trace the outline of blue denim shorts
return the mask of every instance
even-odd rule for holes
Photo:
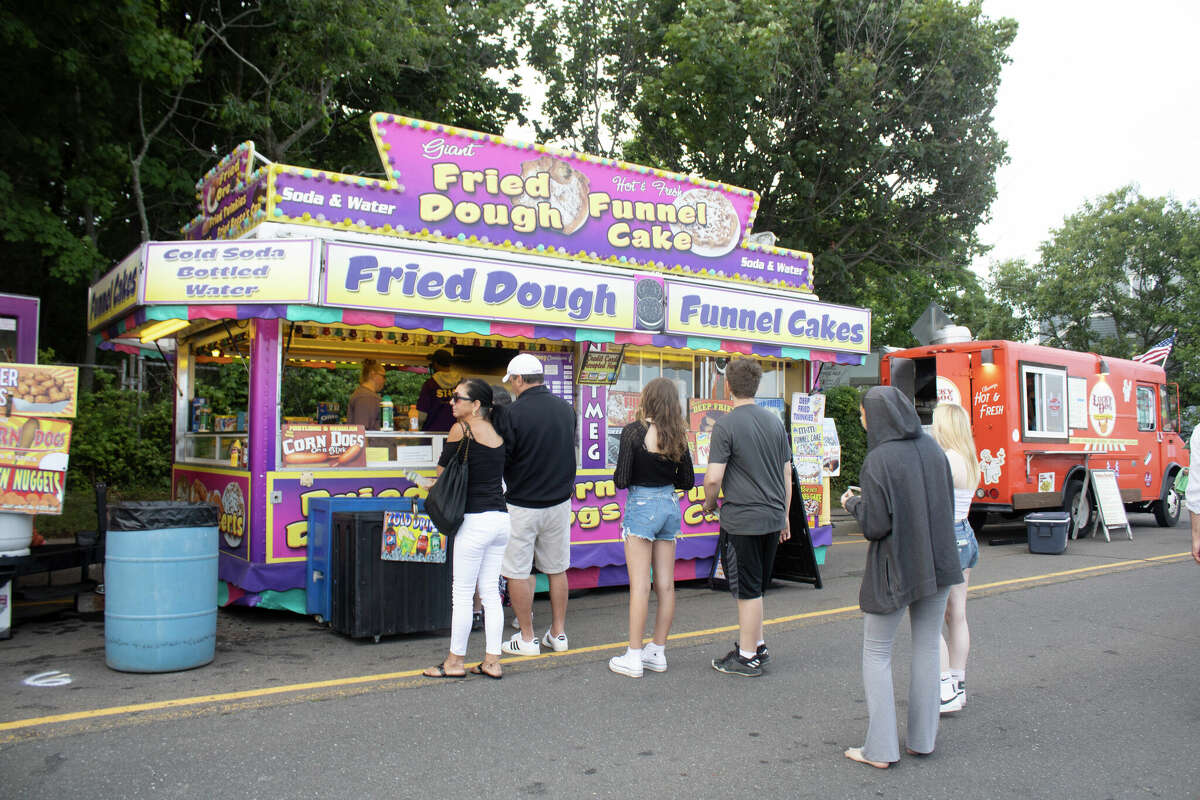
[[[965,519],[955,523],[955,535],[959,556],[961,569],[965,570],[976,566],[979,558],[979,547],[973,530]]]
[[[621,528],[622,538],[633,536],[652,541],[673,541],[681,529],[682,515],[673,486],[631,486],[628,491]]]

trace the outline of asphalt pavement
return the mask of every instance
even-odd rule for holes
[[[697,583],[681,584],[666,673],[631,679],[610,674],[605,662],[623,648],[626,596],[621,590],[593,590],[572,595],[568,619],[571,651],[528,659],[505,658],[505,680],[435,681],[419,677],[420,669],[439,662],[448,643],[445,634],[352,641],[296,614],[227,608],[219,614],[217,659],[198,670],[152,675],[124,674],[105,667],[102,617],[70,614],[23,622],[0,648],[0,797],[435,797],[687,797],[733,793],[767,797],[1197,797],[1200,783],[1194,743],[1200,740],[1200,632],[1200,568],[1188,556],[1187,514],[1175,529],[1157,528],[1149,515],[1130,515],[1135,538],[1074,540],[1059,556],[1029,554],[1022,544],[987,545],[1020,538],[1019,525],[985,529],[968,607],[972,636],[967,708],[944,718],[935,754],[879,771],[842,759],[842,749],[861,744],[867,722],[860,677],[861,619],[856,600],[866,546],[849,520],[840,519],[822,573],[824,588],[777,582],[765,601],[772,662],[763,678],[743,679],[716,673],[708,663],[728,651],[736,635],[734,601]],[[908,650],[904,627],[895,654],[902,738]],[[538,630],[549,620],[547,602],[534,604]],[[475,634],[467,659],[482,657],[482,635]]]

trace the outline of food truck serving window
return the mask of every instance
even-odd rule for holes
[[[1056,439],[1065,437],[1067,424],[1066,381],[1066,369],[1049,366],[1021,364],[1024,437],[1036,439]]]

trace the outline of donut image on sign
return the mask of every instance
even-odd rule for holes
[[[590,182],[586,175],[575,169],[567,162],[549,155],[545,155],[522,163],[521,176],[525,179],[542,172],[549,173],[550,196],[549,205],[560,213],[562,221],[562,232],[569,235],[579,230],[588,218],[588,197]],[[513,204],[536,208],[538,204],[547,202],[546,198],[532,197],[523,193],[511,199]]]
[[[674,233],[687,232],[693,238],[692,253],[707,257],[718,257],[729,253],[739,242],[741,234],[740,220],[731,202],[724,194],[711,189],[693,188],[684,192],[675,199],[673,204],[676,208],[691,207],[697,208],[697,221],[689,224],[674,223],[670,226]]]

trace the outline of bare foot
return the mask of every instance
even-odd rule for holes
[[[890,762],[880,762],[868,760],[863,754],[862,748],[853,747],[845,750],[843,755],[849,759],[861,763],[866,764],[879,769],[886,769],[891,766]]]
[[[907,747],[905,749],[907,754],[912,756],[923,757],[931,755],[931,752],[919,752]]]

